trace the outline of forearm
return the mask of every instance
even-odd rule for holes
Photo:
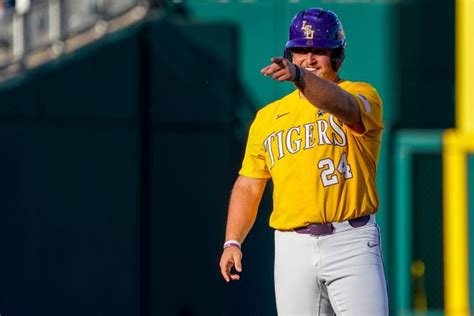
[[[306,70],[300,68],[303,73],[301,81],[295,83],[296,86],[310,103],[316,106],[320,109],[332,114],[349,125],[357,125],[360,121],[360,115],[357,103],[352,96],[341,88],[335,83],[321,78],[313,74]]]
[[[257,216],[258,208],[266,183],[267,179],[251,179],[240,176],[235,183],[232,192],[229,205],[225,240],[236,240],[242,243],[246,237],[253,225]]]
[[[342,89],[333,81],[338,77],[336,72],[333,77],[324,79],[297,65],[284,58],[275,57],[271,59],[272,63],[261,70],[261,73],[266,76],[272,76],[273,79],[279,81],[292,81],[308,101],[315,106],[322,110],[329,112],[349,125],[358,129],[363,129],[359,108],[357,102],[354,97]]]

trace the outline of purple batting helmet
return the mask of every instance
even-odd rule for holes
[[[346,43],[345,34],[341,23],[336,14],[332,11],[319,8],[310,8],[299,12],[294,16],[291,22],[289,30],[289,38],[285,48],[284,56],[291,61],[291,48],[300,47],[308,47],[329,49],[332,51],[331,60],[332,66],[335,71],[339,71],[345,56],[345,49]]]

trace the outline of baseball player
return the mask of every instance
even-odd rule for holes
[[[250,128],[243,164],[231,194],[224,247],[220,262],[221,273],[226,281],[239,280],[242,269],[241,245],[255,221],[259,204],[267,181],[273,180],[273,209],[269,224],[275,231],[275,254],[274,275],[277,310],[279,315],[330,315],[379,316],[388,315],[388,303],[380,241],[380,233],[374,217],[379,205],[376,189],[376,170],[379,154],[382,126],[382,101],[376,90],[368,83],[347,81],[339,77],[339,71],[344,60],[346,41],[342,25],[334,12],[320,8],[312,8],[299,12],[292,20],[283,57],[271,58],[271,64],[262,69],[261,73],[279,82],[290,81],[297,87],[295,91],[261,109],[257,114]]]

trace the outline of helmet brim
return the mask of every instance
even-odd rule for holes
[[[286,48],[288,49],[300,47],[310,47],[317,48],[334,49],[342,47],[346,46],[345,45],[345,41],[343,40],[329,40],[314,38],[316,39],[297,39],[291,40],[286,43]]]

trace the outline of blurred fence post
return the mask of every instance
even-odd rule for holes
[[[413,156],[418,153],[440,153],[442,146],[442,130],[402,130],[395,134],[395,146],[394,150],[395,154],[395,169],[394,173],[395,181],[395,195],[394,204],[395,222],[394,237],[395,251],[394,255],[395,259],[395,282],[395,309],[396,313],[404,313],[412,309],[411,298],[412,289],[410,275],[411,263],[413,255],[413,249],[412,245],[414,228],[412,224],[413,204],[413,194],[412,177],[413,171],[412,164]]]
[[[62,39],[62,31],[63,27],[61,9],[62,11],[62,1],[60,0],[50,0],[49,3],[49,19],[50,23],[49,28],[49,35],[51,42],[54,42]]]
[[[445,267],[444,271],[445,293],[445,307],[446,315],[451,316],[465,316],[470,315],[469,298],[469,240],[468,236],[469,226],[468,205],[469,201],[467,185],[469,172],[468,171],[467,157],[468,153],[474,153],[474,133],[465,133],[455,130],[446,130],[444,134],[443,163],[444,201],[444,259]]]
[[[20,61],[23,57],[26,49],[25,22],[25,14],[21,14],[15,13],[13,17],[12,34],[12,50],[14,61],[16,62]]]

